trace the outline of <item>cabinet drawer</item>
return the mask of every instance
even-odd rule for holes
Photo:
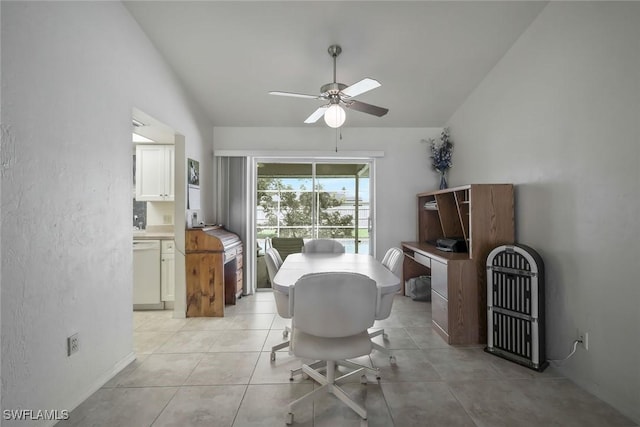
[[[432,289],[437,292],[446,299],[448,298],[447,275],[447,265],[438,261],[432,260],[431,267],[431,283]]]
[[[447,300],[443,298],[440,294],[432,290],[432,318],[433,322],[437,324],[445,333],[448,333],[448,304]]]
[[[169,254],[174,253],[175,249],[175,244],[174,240],[162,240],[161,243],[161,250],[162,254]]]
[[[414,259],[419,263],[429,268],[431,268],[431,258],[416,252],[415,254],[414,252]]]

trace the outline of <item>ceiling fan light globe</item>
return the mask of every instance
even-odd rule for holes
[[[324,119],[327,125],[332,128],[338,128],[343,125],[346,119],[346,114],[344,109],[340,105],[336,104],[332,104],[326,111],[324,115]]]

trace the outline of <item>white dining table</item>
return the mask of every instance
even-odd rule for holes
[[[288,295],[290,287],[294,286],[298,279],[304,275],[310,273],[337,272],[349,272],[362,274],[374,280],[378,287],[381,296],[395,293],[401,289],[400,279],[382,265],[380,261],[369,255],[363,254],[306,253],[289,254],[273,279],[273,289]]]

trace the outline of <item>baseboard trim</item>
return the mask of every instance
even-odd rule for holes
[[[110,380],[123,370],[127,366],[136,359],[135,353],[131,352],[126,356],[101,375],[89,386],[82,392],[74,397],[68,407],[69,412],[75,409],[83,402],[102,387]],[[59,421],[54,420],[47,422],[46,427],[52,427]]]

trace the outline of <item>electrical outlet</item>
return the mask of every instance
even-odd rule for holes
[[[67,344],[68,356],[70,356],[74,353],[78,352],[79,348],[79,338],[78,333],[77,333],[67,338]]]
[[[579,341],[579,345],[587,351],[589,350],[589,334],[588,332],[584,332],[579,329],[578,328],[577,334],[577,338]]]

